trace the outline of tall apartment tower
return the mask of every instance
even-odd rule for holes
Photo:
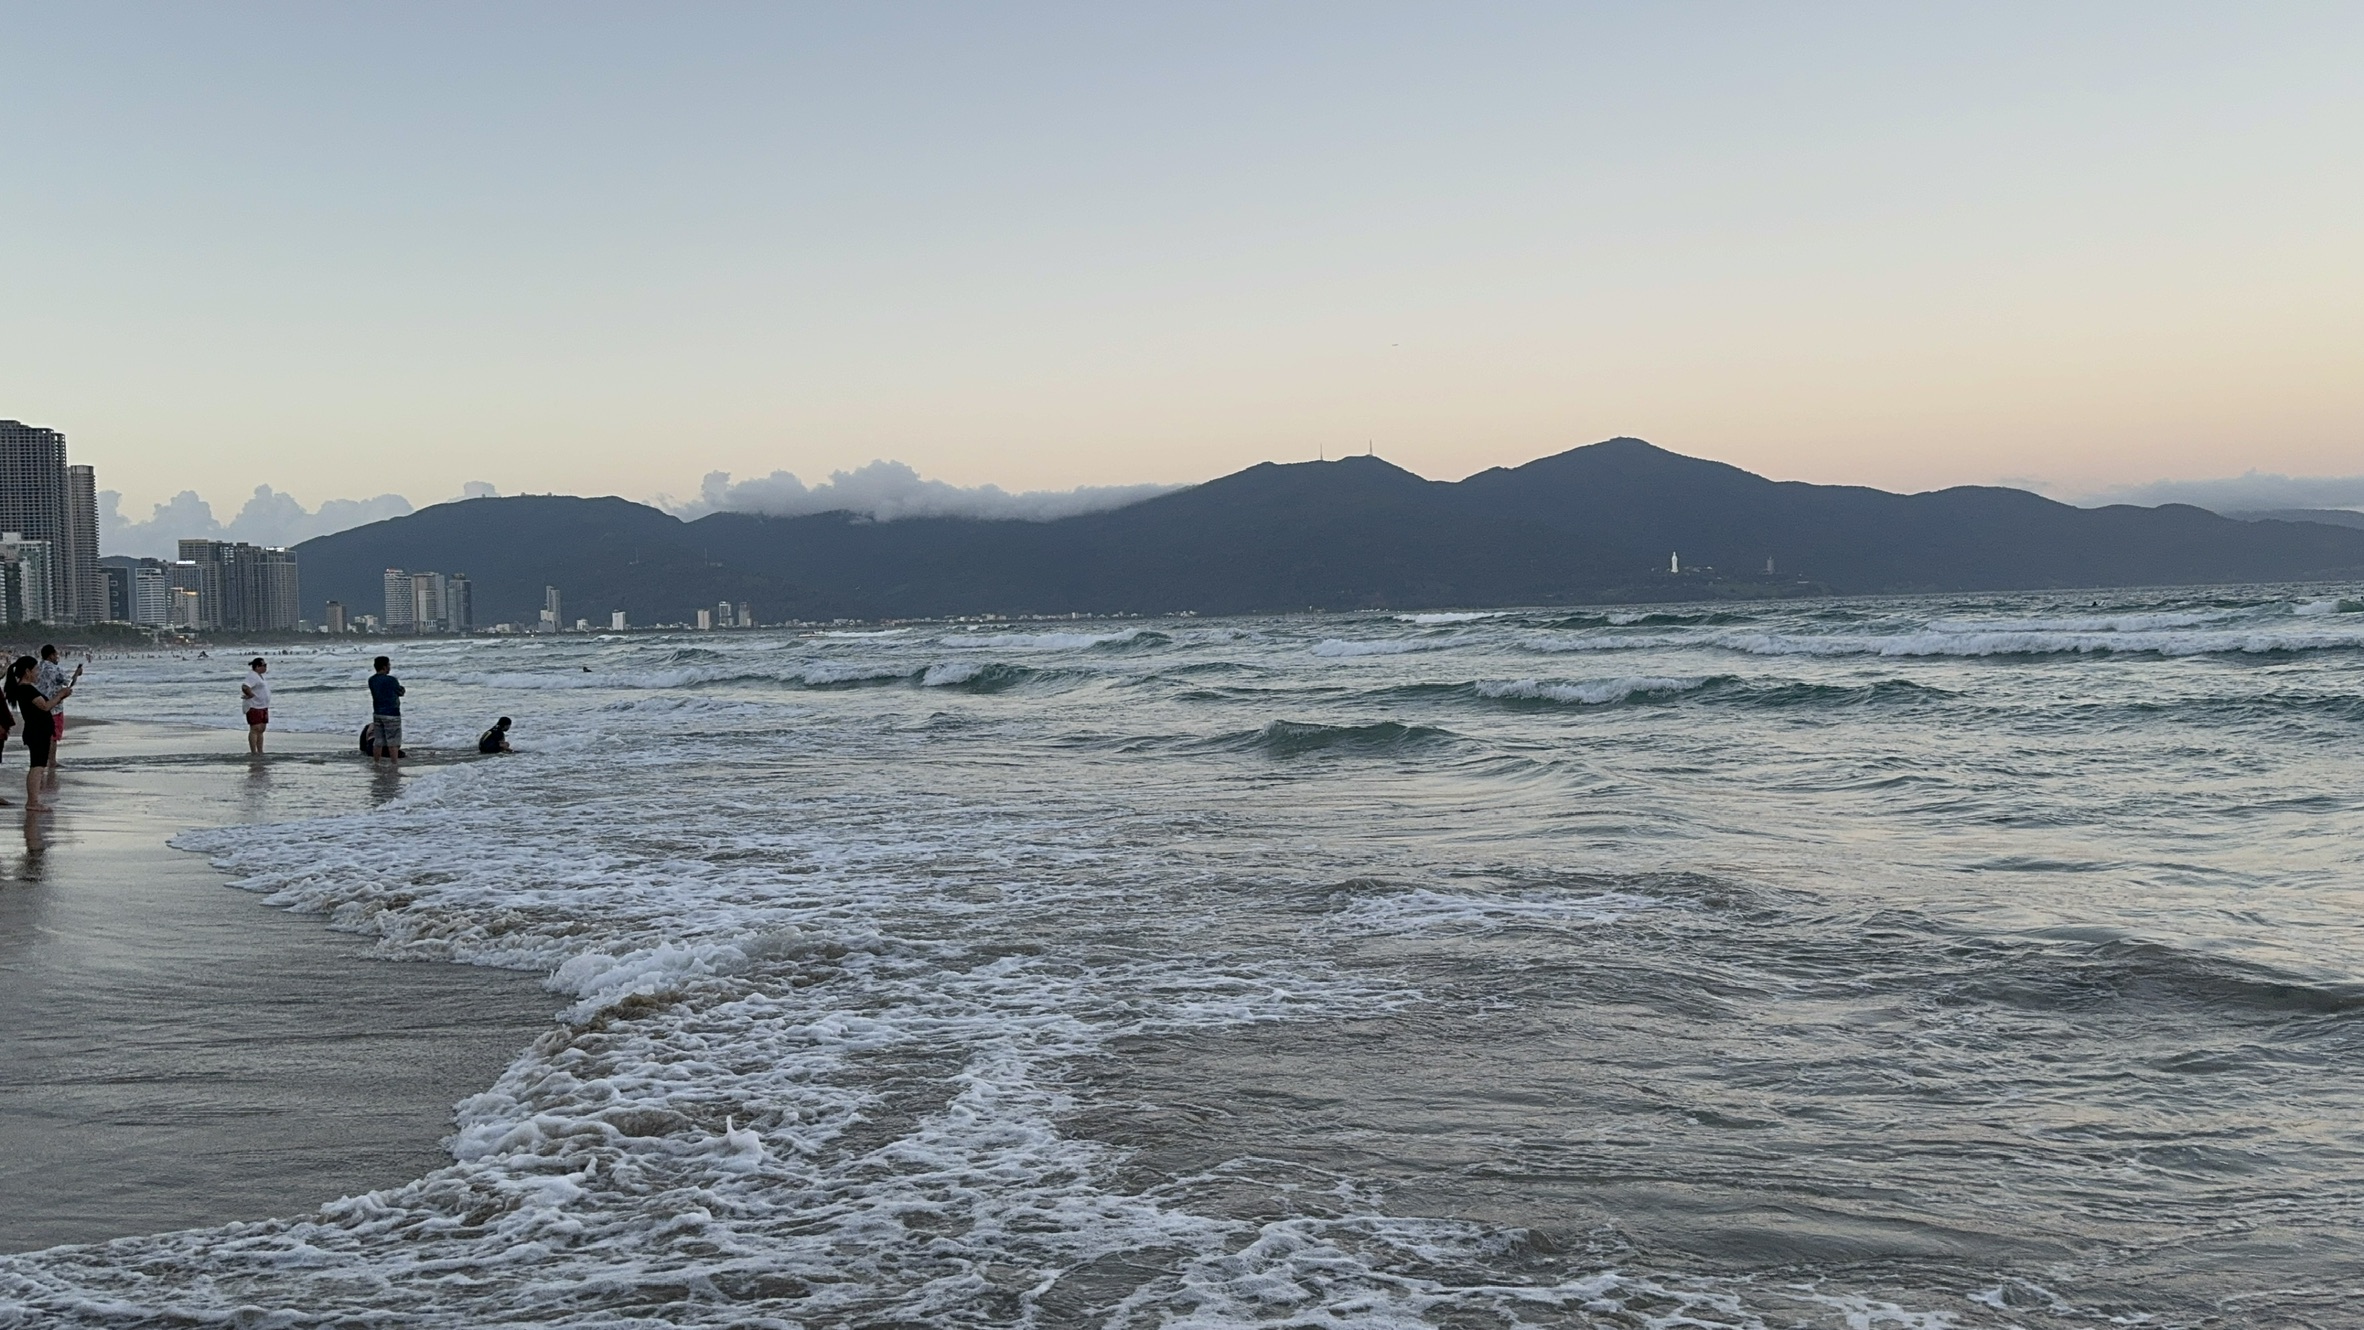
[[[301,622],[301,598],[296,555],[290,548],[272,547],[258,550],[254,556],[260,565],[261,616],[255,627],[271,631],[294,631]]]
[[[561,596],[559,588],[555,586],[545,586],[545,605],[540,613],[539,626],[541,631],[553,633],[561,631],[563,624],[561,616]]]
[[[0,530],[19,533],[24,540],[47,542],[50,565],[45,621],[63,620],[81,597],[69,598],[68,585],[73,578],[61,564],[67,525],[67,472],[65,436],[59,431],[8,420],[0,421]]]
[[[384,596],[384,630],[390,633],[415,631],[415,605],[412,575],[404,569],[386,569],[383,580]]]
[[[301,599],[295,557],[291,550],[259,547],[247,543],[186,539],[179,541],[180,562],[194,565],[202,602],[201,616],[206,626],[237,631],[291,631],[297,627]]]
[[[106,619],[105,590],[97,572],[98,536],[94,469],[87,465],[69,465],[65,467],[64,518],[59,544],[62,611],[66,622],[89,623]]]
[[[218,564],[183,558],[168,565],[167,572],[169,588],[167,623],[171,626],[201,630],[221,627],[220,614],[222,595],[220,568]]]
[[[106,598],[101,616],[105,621],[160,626],[167,623],[170,584],[168,563],[161,560],[118,555],[101,557],[97,573]]]
[[[133,571],[132,594],[132,621],[143,625],[164,626],[170,622],[171,595],[172,587],[170,564],[161,560],[143,558]]]
[[[446,584],[444,600],[446,625],[449,631],[462,634],[472,632],[474,628],[471,580],[463,573],[451,575]]]
[[[443,632],[448,628],[446,613],[447,579],[440,572],[420,571],[410,574],[413,597],[412,631],[422,634]]]

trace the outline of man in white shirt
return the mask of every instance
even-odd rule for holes
[[[249,729],[249,749],[251,754],[259,755],[263,752],[264,734],[269,721],[270,690],[266,681],[267,661],[258,656],[250,662],[250,673],[241,684],[241,699]]]

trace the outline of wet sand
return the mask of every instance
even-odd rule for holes
[[[0,759],[0,793],[18,806],[0,810],[0,1252],[305,1212],[336,1197],[400,1183],[443,1164],[453,1103],[491,1083],[515,1054],[548,1026],[558,1003],[533,976],[454,965],[373,960],[363,939],[330,931],[320,919],[273,910],[167,839],[190,826],[332,814],[395,795],[404,778],[374,771],[347,743],[325,736],[274,735],[268,760],[250,764],[241,731],[91,723],[68,738],[59,808],[22,837],[23,753],[12,743]]]

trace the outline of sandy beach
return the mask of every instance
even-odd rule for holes
[[[402,1182],[442,1163],[452,1104],[486,1085],[544,1028],[558,1004],[531,975],[454,965],[374,960],[365,941],[268,906],[168,839],[186,827],[331,814],[394,797],[405,777],[372,770],[343,740],[276,733],[265,761],[249,762],[240,730],[78,722],[65,747],[59,807],[21,835],[23,751],[11,743],[0,763],[0,793],[18,805],[0,811],[0,984],[8,1009],[0,1028],[0,1253],[305,1212],[328,1200]]]

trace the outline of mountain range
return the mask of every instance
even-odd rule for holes
[[[1449,482],[1429,481],[1375,457],[1259,466],[1116,509],[1046,521],[916,518],[882,522],[843,512],[785,518],[724,511],[689,521],[621,498],[474,497],[311,540],[297,546],[307,618],[333,598],[361,614],[379,609],[386,568],[469,574],[479,623],[534,620],[547,585],[561,587],[565,616],[604,625],[614,609],[638,624],[687,621],[697,607],[746,601],[761,621],[996,614],[1232,613],[1371,608],[1407,609],[1791,596],[2364,578],[2364,531],[2314,521],[2234,520],[2191,506],[2076,508],[2016,488],[1960,487],[1918,494],[1779,481],[1623,437]]]

